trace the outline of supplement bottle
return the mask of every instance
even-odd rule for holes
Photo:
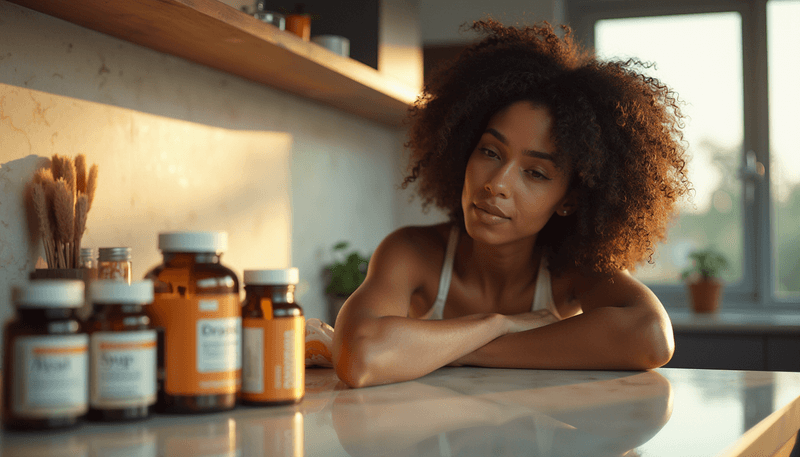
[[[243,345],[243,367],[241,399],[242,403],[260,405],[281,405],[299,403],[304,395],[305,371],[305,320],[301,307],[295,302],[294,294],[299,275],[297,267],[280,270],[245,270],[244,275],[246,297],[242,307]]]
[[[87,417],[92,420],[110,421],[143,419],[149,416],[156,401],[156,351],[157,339],[156,332],[150,325],[150,320],[144,309],[153,302],[153,284],[150,279],[130,284],[116,280],[96,280],[90,286],[93,308],[93,312],[85,325],[90,338],[90,408]]]
[[[159,234],[159,249],[163,252],[164,262],[148,273],[145,277],[154,281],[154,303],[147,308],[148,315],[159,333],[158,379],[159,391],[157,410],[165,412],[188,413],[220,411],[234,408],[241,381],[241,313],[238,278],[234,272],[220,263],[220,257],[227,247],[227,234],[223,232],[174,232]]]
[[[97,268],[97,279],[114,279],[124,281],[130,284],[132,280],[132,271],[131,248],[127,247],[112,247],[108,248],[99,248]]]
[[[80,248],[80,254],[78,264],[78,268],[87,269],[95,269],[95,262],[93,256],[93,248]]]
[[[61,428],[77,425],[80,419],[88,411],[88,337],[81,323],[76,316],[76,309],[84,303],[84,282],[77,280],[36,280],[23,287],[14,288],[12,297],[17,309],[17,317],[6,325],[4,337],[3,396],[3,423],[6,428],[28,430]]]

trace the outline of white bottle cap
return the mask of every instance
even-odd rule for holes
[[[84,298],[85,286],[83,281],[77,280],[62,280],[43,279],[32,281],[25,286],[14,288],[12,293],[13,301],[21,308],[73,308],[82,306],[84,302]]]
[[[127,281],[113,280],[96,280],[90,284],[90,293],[91,301],[96,304],[152,304],[154,292],[152,280],[145,280],[134,282],[128,286]]]
[[[244,279],[245,285],[296,285],[299,281],[299,272],[298,268],[292,267],[293,268],[268,270],[244,270]]]
[[[160,233],[158,237],[158,246],[161,251],[170,252],[223,252],[227,250],[228,244],[227,232],[174,232]]]

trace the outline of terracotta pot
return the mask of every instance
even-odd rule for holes
[[[715,279],[708,278],[704,278],[688,284],[690,295],[690,299],[693,311],[697,313],[713,313],[718,311],[720,306],[723,283]]]

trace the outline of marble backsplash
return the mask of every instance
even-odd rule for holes
[[[0,261],[3,273],[0,283],[0,303],[8,301],[10,285],[23,281],[39,256],[43,256],[38,234],[30,229],[23,203],[25,188],[36,168],[47,165],[51,154],[73,156],[84,153],[89,164],[96,163],[99,169],[98,187],[82,243],[84,247],[130,246],[133,253],[133,278],[139,279],[162,259],[157,247],[157,232],[175,230],[223,230],[229,233],[229,248],[222,261],[240,274],[245,269],[285,267],[291,265],[291,245],[290,158],[292,138],[288,133],[228,130],[11,86],[0,84],[0,137],[2,141],[0,152]],[[7,319],[10,306],[0,306],[2,317]]]

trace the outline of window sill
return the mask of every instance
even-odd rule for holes
[[[716,313],[710,314],[697,314],[688,309],[667,308],[674,331],[685,333],[693,332],[704,333],[714,332],[727,333],[800,333],[800,312],[796,312],[772,310],[727,310],[723,309]]]

